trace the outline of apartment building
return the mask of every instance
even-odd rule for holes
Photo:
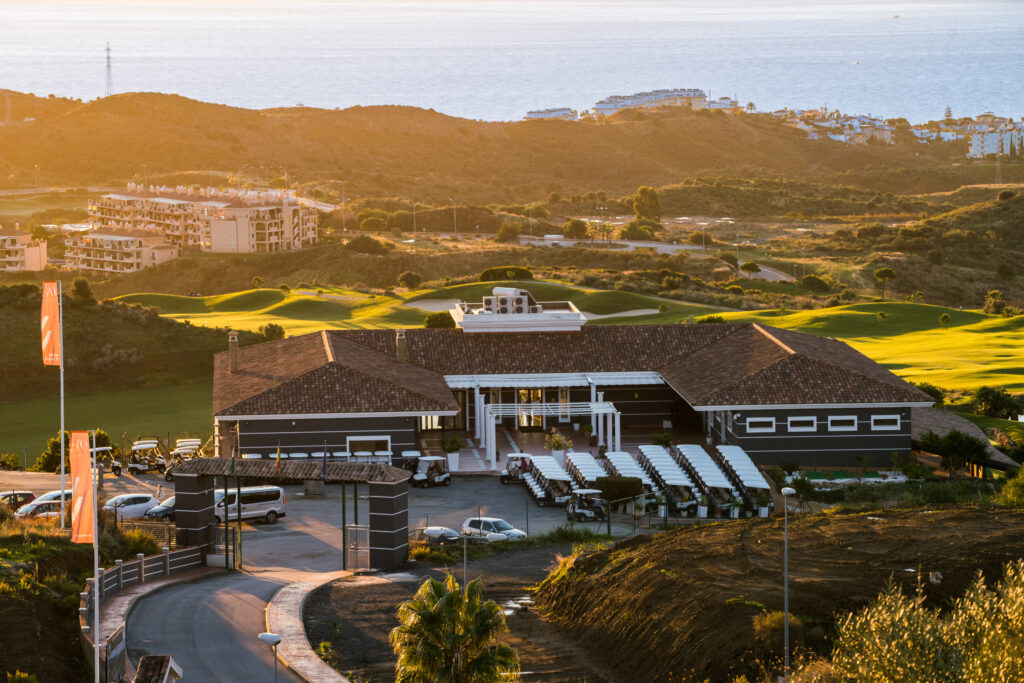
[[[579,117],[576,111],[567,107],[561,107],[559,108],[552,108],[540,110],[529,111],[526,115],[525,120],[546,119],[552,119],[572,121],[577,121]]]
[[[301,205],[292,192],[271,190],[262,192],[204,189],[195,192],[183,186],[172,188],[129,184],[125,192],[104,195],[89,202],[90,222],[95,229],[144,231],[161,236],[180,251],[197,250],[212,252],[243,253],[287,251],[308,247],[317,241],[318,216],[315,209]]]
[[[164,237],[152,231],[134,230],[116,230],[98,229],[89,232],[72,235],[67,238],[65,258],[66,266],[70,269],[94,273],[119,274],[135,272],[170,260],[180,255],[180,247],[166,241]]]
[[[654,91],[637,93],[632,95],[624,96],[615,95],[604,99],[595,104],[593,108],[593,113],[607,116],[626,109],[641,108],[648,108],[662,106],[685,106],[695,109],[704,109],[707,105],[707,96],[704,91],[697,89],[660,89]]]
[[[47,265],[47,245],[45,240],[34,240],[31,235],[17,228],[4,228],[0,225],[0,271],[8,272],[40,271],[45,269]]]

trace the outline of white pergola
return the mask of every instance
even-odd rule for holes
[[[536,416],[561,417],[586,416],[590,418],[595,429],[599,445],[607,445],[610,450],[621,450],[621,415],[612,402],[599,401],[585,402],[551,403],[495,404],[484,403],[482,395],[476,392],[476,405],[477,425],[475,437],[479,442],[492,469],[496,467],[496,425],[503,417]]]

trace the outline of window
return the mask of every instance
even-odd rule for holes
[[[872,417],[872,430],[877,431],[895,431],[900,429],[901,425],[901,419],[899,415],[876,415]]]
[[[798,417],[788,417],[787,428],[789,432],[815,432],[817,429],[817,418],[813,416],[802,416]]]
[[[828,421],[828,431],[833,432],[856,431],[858,427],[858,420],[856,416],[829,416]]]
[[[470,520],[468,524],[468,527],[472,529],[480,529],[481,521],[478,519],[474,520]]]
[[[746,420],[746,429],[747,433],[770,433],[775,431],[775,418],[770,417],[748,418]]]

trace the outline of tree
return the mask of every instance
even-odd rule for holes
[[[935,402],[936,407],[942,407],[944,404],[945,392],[940,388],[928,382],[921,382],[919,383],[911,383],[917,388],[930,396]]]
[[[496,683],[517,678],[519,670],[518,656],[512,648],[497,639],[509,630],[502,610],[496,603],[483,598],[480,580],[471,581],[463,591],[452,575],[448,574],[443,583],[431,577],[424,581],[412,599],[400,604],[396,614],[400,624],[389,633],[389,640],[397,656],[396,683]]]
[[[41,453],[35,462],[29,469],[35,472],[60,472],[60,435],[49,438],[45,451]],[[96,431],[96,448],[112,447],[111,456],[116,457],[120,450],[112,443],[108,433],[101,429]],[[64,440],[64,451],[66,472],[70,473],[70,431],[65,431],[63,436]],[[92,442],[90,436],[90,448]]]
[[[567,221],[562,225],[563,235],[567,238],[578,239],[582,239],[587,236],[588,228],[586,221],[576,218],[574,218]]]
[[[948,123],[953,122],[953,117],[951,107],[947,105],[944,112],[944,121]]]
[[[377,216],[371,216],[364,219],[359,223],[360,229],[365,232],[378,232],[384,230],[387,226],[385,219]]]
[[[285,338],[286,334],[284,329],[281,325],[274,323],[268,323],[259,327],[258,331],[269,341],[277,340]]]
[[[519,228],[514,224],[506,221],[499,229],[495,235],[494,240],[500,243],[509,243],[517,241],[519,237]]]
[[[897,276],[894,270],[888,267],[883,267],[876,270],[873,275],[875,279],[879,283],[882,288],[884,297],[886,283],[890,281],[895,280]]]
[[[739,270],[747,274],[749,278],[751,275],[761,272],[761,268],[754,261],[749,261],[745,262],[739,266]]]
[[[644,241],[653,239],[653,233],[651,229],[638,223],[637,221],[633,221],[619,229],[616,237],[623,240]]]
[[[948,328],[951,321],[951,316],[947,313],[942,313],[939,317],[938,321],[943,328]]]
[[[724,251],[719,251],[716,255],[718,259],[735,268],[739,267],[738,266],[738,262],[736,256],[732,252]]]
[[[389,222],[392,228],[401,231],[407,231],[413,229],[414,218],[412,212],[405,210],[397,210],[389,218]]]
[[[982,386],[975,391],[974,404],[974,412],[982,416],[1010,419],[1017,415],[1021,409],[1021,405],[1004,387]]]
[[[71,294],[73,298],[86,302],[91,302],[95,301],[91,286],[87,279],[83,277],[78,277],[73,280]]]
[[[285,189],[289,186],[286,177],[278,177],[273,179],[269,183],[269,187],[275,189]]]
[[[633,209],[637,219],[647,219],[660,224],[661,220],[661,212],[660,205],[656,191],[651,186],[639,186],[636,196],[633,199]]]
[[[888,318],[889,317],[887,313],[883,311],[881,311],[877,313],[877,320],[880,322],[885,322]]]
[[[489,268],[481,272],[478,278],[480,282],[511,280],[528,280],[533,279],[533,274],[529,269],[518,266],[498,266]]]
[[[264,278],[260,276],[254,276],[251,281],[253,287],[258,289],[264,286],[265,282]]]
[[[428,329],[436,329],[455,328],[455,322],[451,315],[448,311],[429,313],[424,320],[424,327]]]
[[[399,285],[411,290],[417,288],[423,281],[423,277],[420,273],[413,271],[405,271],[398,276],[397,281]]]
[[[605,240],[609,240],[614,233],[614,226],[610,224],[601,222],[590,223],[588,230],[589,235],[595,239]]]
[[[983,308],[984,312],[993,315],[1002,315],[1006,308],[1006,303],[1003,297],[1003,294],[1000,290],[994,289],[987,292]]]
[[[967,463],[985,460],[988,456],[987,449],[988,443],[953,428],[944,436],[939,436],[929,430],[920,438],[919,445],[922,450],[940,456],[943,467],[949,472],[950,476],[956,476],[964,467]]]

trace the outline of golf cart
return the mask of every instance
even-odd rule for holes
[[[450,486],[451,482],[451,475],[449,471],[448,462],[446,456],[419,456],[416,471],[412,476],[411,481],[413,486],[427,487],[438,485]]]
[[[136,476],[144,473],[155,472],[163,473],[165,469],[165,461],[160,451],[158,441],[154,439],[138,440],[133,443],[128,459],[127,469],[130,474]],[[118,461],[111,461],[111,470],[115,476],[120,476],[122,472],[122,464]]]
[[[423,456],[419,450],[403,450],[401,453],[400,465],[399,466],[412,474],[416,473],[418,469],[419,458]]]
[[[607,515],[607,504],[601,497],[601,491],[596,489],[574,489],[571,499],[567,504],[566,511],[567,520],[580,522],[591,521],[600,521],[605,519]]]
[[[501,482],[504,486],[510,483],[521,483],[524,479],[524,474],[530,470],[531,460],[531,455],[523,453],[510,453],[507,458],[506,468],[502,470],[500,477]]]
[[[165,481],[172,482],[174,478],[174,471],[179,465],[188,460],[198,457],[198,450],[199,446],[190,444],[182,446],[179,439],[179,445],[169,453],[171,461],[166,467],[163,473]]]

